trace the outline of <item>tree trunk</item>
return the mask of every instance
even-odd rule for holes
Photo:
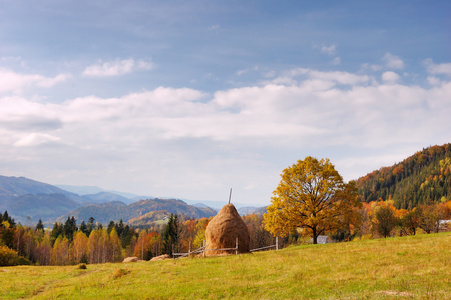
[[[317,244],[317,236],[318,238],[316,227],[312,229],[313,233],[313,244]]]

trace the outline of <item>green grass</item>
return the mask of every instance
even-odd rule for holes
[[[189,258],[174,260],[120,264],[88,265],[86,271],[75,266],[55,267],[44,267],[28,266],[0,268],[0,299],[30,298],[35,299],[212,299],[228,298],[243,299],[451,299],[451,232],[431,235],[362,241],[347,243],[291,247],[282,250],[234,256],[211,258]]]

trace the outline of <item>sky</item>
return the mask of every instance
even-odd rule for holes
[[[21,176],[52,184],[91,186],[156,197],[172,197],[197,201],[228,201],[229,191],[233,187],[232,201],[251,206],[268,205],[284,169],[308,156],[330,159],[345,181],[354,180],[384,166],[390,166],[427,147],[451,143],[451,1],[213,1],[131,1],[0,0],[0,175]]]

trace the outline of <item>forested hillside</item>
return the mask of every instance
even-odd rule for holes
[[[392,199],[397,208],[411,209],[419,204],[423,204],[441,202],[445,202],[451,199],[451,144],[446,144],[441,146],[435,146],[424,149],[418,152],[401,162],[389,167],[385,167],[375,171],[357,180],[357,186],[363,202],[368,202],[380,199],[387,200]]]
[[[100,223],[105,224],[111,221],[118,221],[122,219],[124,222],[144,215],[152,211],[165,211],[170,214],[170,213],[183,215],[193,218],[199,218],[208,217],[216,215],[216,211],[208,207],[202,208],[191,206],[180,200],[170,199],[160,199],[157,198],[153,199],[141,200],[127,205],[121,202],[111,202],[103,204],[89,205],[78,208],[64,215],[57,220],[63,221],[69,217],[74,216],[76,220],[87,222],[90,217],[92,217]]]

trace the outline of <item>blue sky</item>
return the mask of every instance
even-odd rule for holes
[[[23,176],[53,184],[96,185],[104,188],[162,197],[170,196],[195,200],[227,201],[229,188],[233,187],[235,201],[252,205],[269,204],[272,192],[277,186],[283,169],[308,155],[329,158],[346,180],[355,179],[383,166],[391,165],[428,146],[450,142],[451,88],[451,3],[447,1],[116,1],[0,1],[0,174],[10,176]]]

